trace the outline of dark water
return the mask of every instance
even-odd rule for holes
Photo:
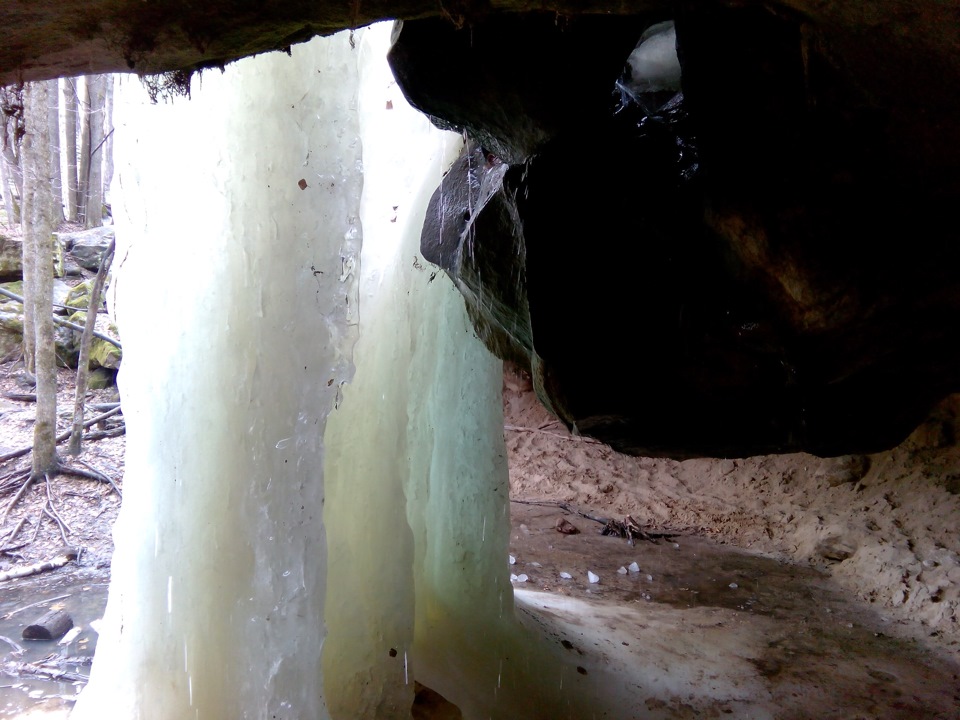
[[[33,709],[48,712],[63,711],[64,715],[85,683],[81,681],[57,681],[26,675],[16,677],[6,672],[14,663],[37,662],[51,655],[62,657],[93,656],[98,635],[90,626],[90,622],[102,617],[107,598],[108,576],[101,571],[80,571],[64,575],[51,574],[0,583],[0,635],[20,645],[25,651],[19,656],[10,644],[0,639],[0,718],[16,718]],[[23,640],[22,630],[52,608],[58,608],[67,612],[80,632],[70,643],[62,645],[56,640]],[[89,675],[90,665],[72,664],[61,669],[84,676]],[[40,602],[34,607],[22,608]]]

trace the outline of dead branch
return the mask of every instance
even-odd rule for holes
[[[11,400],[22,402],[36,402],[36,394],[30,393],[23,393],[5,392],[4,397]]]
[[[604,525],[600,535],[612,535],[627,539],[632,546],[637,538],[655,543],[657,539],[674,537],[679,533],[661,532],[648,532],[642,529],[637,521],[628,514],[622,521],[611,518],[593,515],[586,513],[563,501],[510,499],[514,503],[538,506],[557,507],[567,512]]]
[[[26,521],[26,517],[23,517],[14,528],[12,532],[6,537],[0,545],[0,552],[10,549],[8,545],[16,536]]]
[[[84,327],[63,319],[58,316],[54,315],[52,320],[57,324],[82,333],[84,331]],[[122,348],[119,341],[95,330],[93,336],[110,343],[122,350]],[[24,298],[3,288],[0,288],[0,294],[15,300],[23,304]],[[82,310],[77,308],[68,308],[75,311]]]
[[[50,560],[37,563],[23,567],[16,567],[4,572],[0,572],[0,582],[12,579],[26,577],[48,571],[58,569],[62,567],[71,561],[76,559],[78,555],[78,551],[72,548],[66,548],[64,552]]]
[[[7,613],[2,616],[4,620],[8,619],[19,613],[47,603],[50,603],[70,597],[71,593],[61,595],[51,598],[38,601],[16,609]]]
[[[25,675],[41,677],[46,679],[70,682],[87,682],[89,678],[81,674],[49,667],[45,667],[39,663],[17,662],[5,662],[2,667],[2,671],[7,675],[13,677],[21,677]]]
[[[0,288],[0,294],[23,304],[23,299],[19,296],[5,288]],[[82,308],[77,308],[57,303],[51,303],[52,307],[65,310],[72,312],[76,312]],[[98,314],[106,314],[105,310],[99,309]]]
[[[0,527],[4,524],[9,513],[12,508],[23,496],[32,484],[33,480],[33,475],[29,472],[26,481],[22,484],[20,488],[8,504],[0,517]]]
[[[118,406],[84,422],[82,427],[87,428],[120,412],[122,407]],[[0,463],[28,454],[32,451],[33,445],[0,456]],[[71,431],[65,431],[56,437],[56,443],[59,444],[69,437]],[[3,520],[0,520],[1,525]]]
[[[15,487],[19,487],[20,483],[27,478],[31,471],[31,468],[27,468],[12,472],[0,478],[0,493],[5,493]]]
[[[6,642],[7,644],[11,646],[14,655],[19,657],[23,655],[25,651],[23,647],[11,639],[5,636],[0,636],[0,641]]]
[[[564,440],[577,441],[581,441],[588,444],[596,444],[600,445],[604,444],[599,441],[589,437],[557,433],[539,428],[531,428],[520,426],[504,425],[504,429],[509,431],[538,433],[553,436]]]
[[[99,430],[93,431],[84,435],[82,439],[89,441],[94,441],[107,438],[116,437],[125,434],[126,429],[124,424],[107,430]]]
[[[569,513],[606,525],[611,520],[609,518],[592,515],[579,510],[570,504],[562,501],[544,500],[540,501],[536,500],[510,499],[513,503],[537,506],[556,507],[564,510]]]

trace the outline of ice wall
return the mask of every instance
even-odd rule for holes
[[[500,400],[501,367],[474,336],[462,300],[447,278],[419,258],[418,240],[428,198],[459,149],[460,138],[437,131],[402,100],[385,64],[389,25],[341,36],[293,47],[293,56],[273,55],[246,60],[194,83],[193,100],[149,107],[135,81],[121,88],[117,134],[122,221],[118,228],[117,313],[126,348],[121,383],[128,433],[125,499],[118,524],[109,607],[91,681],[77,706],[74,719],[409,718],[415,678],[462,707],[466,718],[587,718],[616,708],[616,695],[594,674],[586,678],[556,641],[517,622],[507,573],[508,486]],[[359,216],[363,227],[362,275],[358,278]]]
[[[322,432],[340,386],[351,375],[350,350],[355,338],[361,147],[356,113],[357,57],[345,34],[333,39],[294,47],[291,56],[275,54],[242,61],[194,81],[192,99],[149,107],[136,80],[123,83],[117,121],[118,182],[124,211],[118,225],[117,313],[126,349],[120,380],[128,431],[123,507],[115,531],[116,547],[108,612],[91,681],[75,709],[74,718],[207,718],[326,718],[320,675],[320,649],[324,638],[325,536],[323,525]]]

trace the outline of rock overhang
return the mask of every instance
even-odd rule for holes
[[[822,455],[869,451],[891,446],[904,437],[940,397],[957,389],[960,302],[949,211],[959,195],[960,137],[960,9],[936,3],[616,3],[457,3],[443,8],[420,2],[356,4],[210,2],[200,9],[176,3],[66,1],[0,9],[6,40],[0,54],[3,81],[112,70],[144,73],[209,67],[385,17],[408,18],[407,36],[424,30],[427,46],[457,35],[474,39],[459,64],[441,60],[454,96],[444,107],[417,105],[450,127],[464,127],[498,158],[529,169],[530,179],[501,169],[507,188],[524,188],[523,211],[499,200],[468,222],[473,247],[482,247],[485,226],[503,229],[518,221],[525,231],[508,239],[524,266],[506,263],[502,274],[526,286],[495,305],[493,323],[465,292],[475,322],[487,335],[515,309],[513,344],[527,357],[542,398],[567,424],[630,452],[673,455],[737,455],[805,449]],[[674,17],[683,76],[684,132],[667,123],[666,144],[686,133],[697,156],[697,177],[677,191],[650,160],[651,139],[609,134],[593,115],[589,70],[629,51],[644,26]],[[549,41],[562,70],[554,75],[516,71],[541,61],[526,29],[536,23],[562,30]],[[484,29],[491,29],[496,54],[479,61]],[[645,163],[653,172],[625,181],[626,168]],[[433,56],[417,81],[439,79]],[[477,107],[495,119],[471,123]],[[488,63],[519,52],[520,62]],[[491,253],[487,265],[497,267],[501,253]],[[561,182],[579,171],[582,182]]]

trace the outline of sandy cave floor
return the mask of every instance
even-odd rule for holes
[[[537,403],[527,376],[507,370],[504,385],[505,434],[510,460],[513,574],[528,578],[514,584],[521,612],[559,626],[574,645],[598,633],[606,640],[592,644],[592,661],[606,667],[628,668],[652,690],[642,703],[651,717],[960,718],[960,634],[957,626],[960,549],[956,532],[960,518],[960,452],[954,442],[958,401],[951,397],[899,448],[865,458],[825,460],[802,454],[741,459],[678,461],[624,456],[588,438],[573,437]],[[677,533],[674,537],[628,545],[624,539],[600,536],[601,524],[550,505],[526,505],[517,501],[560,502],[593,516],[620,519],[629,514],[649,532]],[[581,534],[564,536],[555,527],[561,517],[576,526]],[[576,619],[595,614],[599,620],[589,632]],[[707,698],[700,689],[711,681],[718,689]],[[588,583],[588,570],[601,577],[598,584]],[[661,686],[667,676],[675,679],[674,687]]]
[[[504,385],[505,430],[514,500],[563,502],[588,514],[622,519],[628,513],[650,531],[675,534],[654,543],[599,536],[601,524],[554,506],[512,503],[511,572],[528,578],[514,584],[521,619],[577,658],[586,686],[604,672],[647,689],[634,694],[635,706],[625,710],[627,717],[948,718],[960,716],[960,633],[957,628],[960,546],[955,530],[960,524],[960,452],[954,440],[960,402],[949,400],[903,446],[868,458],[864,477],[850,481],[847,462],[800,455],[681,462],[623,456],[592,440],[570,436],[536,401],[526,376],[507,370]],[[61,475],[51,485],[55,503],[71,529],[70,543],[86,548],[79,563],[38,577],[0,583],[0,602],[12,608],[69,591],[80,597],[106,582],[112,545],[110,530],[120,504],[113,489],[103,483]],[[37,539],[14,556],[0,557],[0,568],[44,559],[64,544],[51,519],[40,519],[47,489],[36,486],[0,528],[4,538],[23,517],[20,542],[39,527]],[[0,396],[0,447],[29,445],[34,405]],[[123,436],[89,443],[82,459],[115,478],[123,476]],[[70,706],[70,687],[29,684],[43,696],[30,717],[64,717]],[[454,708],[436,699],[414,707],[417,718],[458,717]],[[0,688],[0,717],[28,717],[3,711],[7,697],[23,698],[27,690],[6,679]],[[0,393],[21,393],[14,365],[0,365]],[[72,373],[60,370],[59,407],[72,408]],[[554,527],[561,516],[581,530],[575,535],[560,534]],[[27,465],[25,457],[0,466],[0,477]],[[87,621],[96,616],[94,601],[75,611]],[[91,402],[115,400],[111,391],[97,391]],[[588,570],[601,577],[597,585],[587,582]]]

